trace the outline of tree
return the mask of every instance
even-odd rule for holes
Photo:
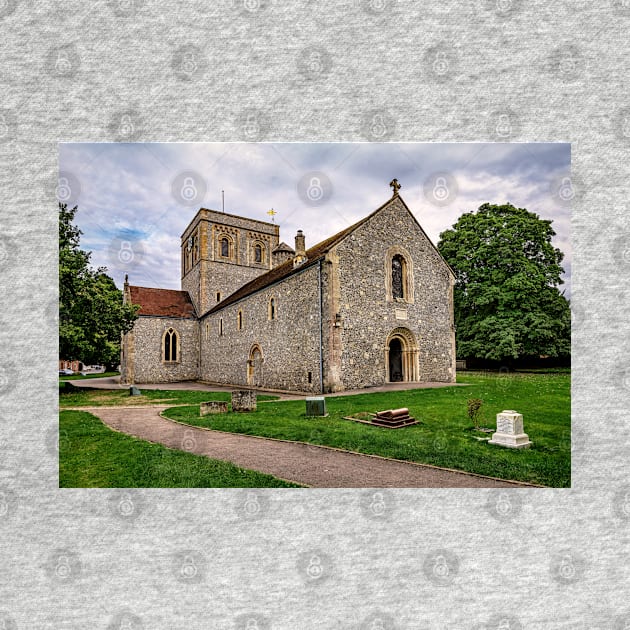
[[[138,307],[130,304],[123,304],[122,293],[106,273],[106,268],[92,269],[89,265],[91,254],[80,249],[79,244],[81,232],[73,223],[78,207],[68,209],[67,204],[59,203],[59,357],[68,360],[79,360],[86,364],[103,364],[110,369],[119,364],[121,333],[129,332],[135,320]]]
[[[560,290],[563,253],[552,245],[551,240],[555,233],[549,220],[543,220],[528,210],[510,205],[493,205],[485,203],[475,212],[463,214],[452,228],[441,233],[438,249],[453,269],[456,276],[454,295],[457,355],[508,362],[523,357],[566,357],[570,355],[570,305]]]

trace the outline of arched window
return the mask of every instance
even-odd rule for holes
[[[387,250],[384,261],[386,299],[390,302],[404,302],[408,304],[414,304],[414,279],[413,260],[405,249],[398,245],[394,245]]]
[[[228,258],[230,255],[230,242],[228,238],[227,237],[223,237],[220,242],[221,254],[222,257],[224,257]]]
[[[257,263],[262,263],[263,259],[263,249],[261,244],[257,243],[254,246],[254,261]]]
[[[403,299],[405,298],[406,270],[406,264],[402,255],[398,254],[392,258],[392,296],[394,299],[398,298]]]
[[[242,310],[239,310],[237,318],[237,322],[238,330],[242,330],[243,328],[243,315]]]
[[[271,320],[275,320],[276,318],[276,307],[275,298],[272,297],[269,302],[268,313],[268,319]]]
[[[198,236],[196,233],[193,237],[192,256],[192,261],[194,265],[199,259],[199,245]]]
[[[170,328],[164,332],[162,347],[163,355],[163,361],[168,362],[178,362],[178,333],[172,328]]]

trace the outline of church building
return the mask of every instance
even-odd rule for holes
[[[455,382],[455,335],[453,305],[454,275],[400,196],[398,181],[392,180],[393,196],[361,221],[308,249],[303,231],[296,233],[294,248],[280,241],[279,225],[201,208],[181,236],[181,291],[133,286],[125,279],[124,300],[141,306],[134,328],[122,338],[121,382],[142,384],[197,380],[212,384],[309,393],[327,393],[382,385],[391,382]]]

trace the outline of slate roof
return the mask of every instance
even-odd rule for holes
[[[191,301],[188,292],[184,291],[134,286],[129,285],[131,303],[141,305],[138,315],[189,318],[196,318],[194,306]]]
[[[273,253],[282,252],[286,252],[295,253],[295,250],[287,244],[284,242],[282,242],[274,248],[272,252]]]
[[[391,201],[390,199],[371,214],[356,223],[314,246],[306,251],[307,261],[294,269],[292,258],[246,284],[208,311],[204,315],[216,312],[244,298],[309,267],[321,260],[337,244],[361,225],[365,223]]]

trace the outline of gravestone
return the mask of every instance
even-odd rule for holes
[[[129,389],[129,395],[132,396],[137,396],[141,395],[141,390],[134,386],[131,386]]]
[[[255,391],[249,390],[236,390],[231,393],[232,412],[254,412],[257,408],[257,396]]]
[[[306,417],[325,417],[328,415],[326,411],[326,403],[324,397],[308,397],[305,399],[306,403]]]
[[[505,410],[497,415],[497,430],[492,436],[488,443],[502,446],[510,448],[528,448],[532,443],[523,428],[523,415],[513,410]]]
[[[221,401],[210,401],[206,402],[202,402],[200,405],[200,415],[203,416],[212,414],[227,413],[228,411],[228,403]]]

